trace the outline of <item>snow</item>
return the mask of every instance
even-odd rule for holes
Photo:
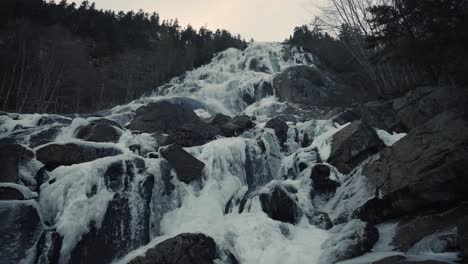
[[[386,146],[391,146],[402,138],[406,136],[406,133],[398,133],[394,132],[391,134],[388,132],[384,130],[380,129],[375,129],[377,134],[382,141],[383,141]]]

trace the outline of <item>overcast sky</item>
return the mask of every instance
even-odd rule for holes
[[[312,1],[320,1],[318,0],[94,0],[97,8],[129,11],[142,9],[146,12],[151,12],[155,11],[164,19],[178,18],[181,25],[184,26],[190,24],[195,27],[206,26],[210,29],[222,28],[236,34],[240,34],[247,39],[253,38],[257,41],[282,41],[292,34],[294,27],[304,24],[308,24],[312,19],[314,12]]]

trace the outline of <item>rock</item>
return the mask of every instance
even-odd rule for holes
[[[20,177],[19,169],[20,165],[23,161],[32,159],[34,157],[34,153],[26,148],[18,144],[10,143],[2,143],[0,146],[0,163],[2,166],[0,173],[0,182],[19,183]]]
[[[37,121],[36,125],[39,126],[51,125],[56,124],[63,125],[67,125],[71,124],[72,120],[72,118],[62,116],[58,115],[44,115]]]
[[[27,250],[33,247],[41,234],[43,227],[40,216],[37,210],[37,205],[35,201],[0,201],[0,263],[20,263],[20,261],[26,257]]]
[[[341,173],[348,173],[354,169],[358,164],[370,156],[378,152],[385,147],[385,146],[376,133],[373,128],[363,121],[356,121],[354,122],[335,133],[332,138],[331,151],[328,162],[336,167]]]
[[[467,97],[466,89],[464,90],[459,87],[419,87],[394,100],[392,106],[402,124],[409,130],[422,125],[442,112],[450,111],[460,113],[466,113],[468,101]]]
[[[77,129],[75,132],[75,137],[86,141],[99,142],[110,142],[114,143],[118,142],[122,133],[119,129],[123,128],[117,123],[107,119],[98,119],[90,122],[88,125],[79,127]]]
[[[468,159],[466,155],[468,148],[468,121],[466,117],[451,113],[442,113],[420,127],[413,130],[406,136],[390,147],[382,151],[378,156],[363,167],[362,173],[372,185],[380,195],[366,203],[357,213],[361,219],[369,220],[375,224],[392,218],[426,209],[444,209],[467,199],[468,180],[465,173],[468,169]]]
[[[60,259],[60,251],[62,246],[63,238],[54,230],[46,230],[42,232],[42,233],[36,245],[36,251],[33,263],[36,264],[58,264]]]
[[[317,164],[312,168],[310,176],[311,181],[313,189],[315,194],[319,195],[324,194],[333,194],[340,185],[337,181],[330,179],[330,167],[324,164]]]
[[[38,196],[34,193],[29,190],[26,186],[10,183],[0,183],[0,200],[25,200],[35,198]]]
[[[231,121],[232,119],[232,118],[228,116],[221,113],[217,113],[217,114],[210,118],[207,122],[211,125],[216,126],[220,126],[225,124]]]
[[[205,164],[194,157],[187,152],[181,147],[178,145],[174,144],[164,148],[161,152],[162,156],[168,161],[171,166],[175,169],[178,179],[183,182],[188,183],[196,179],[201,177],[203,168],[204,168]]]
[[[240,115],[242,116],[237,116],[232,119],[231,121],[220,126],[221,132],[222,132],[224,136],[230,137],[237,136],[241,134],[245,131],[247,130],[255,127],[255,125],[249,117],[245,115]]]
[[[330,79],[322,72],[315,67],[305,66],[295,66],[287,69],[276,76],[273,80],[273,86],[275,89],[275,93],[281,101],[285,101],[295,103],[313,105],[326,105],[331,99],[332,95],[331,90],[333,85]]]
[[[36,150],[36,158],[45,165],[47,170],[49,171],[53,170],[59,166],[66,166],[92,161],[101,158],[109,156],[115,156],[123,153],[122,151],[116,148],[107,146],[98,146],[79,144],[75,143],[57,144],[52,143],[44,146]]]
[[[457,238],[458,246],[462,253],[464,260],[468,260],[468,216],[464,216],[464,217],[458,219],[457,228]]]
[[[352,109],[348,109],[331,118],[333,122],[340,124],[338,125],[343,125],[350,122],[356,121],[360,119],[361,119],[360,113],[359,112]]]
[[[253,92],[252,89],[247,89],[243,90],[242,98],[244,102],[248,105],[250,105],[264,98],[275,94],[272,86],[269,82],[262,81],[253,85]]]
[[[421,242],[421,240],[429,236],[440,232],[445,233],[455,228],[458,220],[468,216],[468,208],[459,207],[446,211],[446,212],[420,215],[413,218],[409,217],[399,222],[396,228],[395,234],[389,244],[399,251],[406,252],[409,250],[418,251],[417,248],[412,248],[416,243]],[[434,239],[428,243],[432,248],[426,248],[425,251],[442,252],[448,249],[455,248],[456,244],[455,234],[452,242],[446,240],[447,244],[441,248],[436,249],[436,243]]]
[[[274,129],[276,135],[282,145],[287,141],[288,135],[288,130],[289,128],[285,121],[284,121],[280,118],[276,117],[271,119],[266,123],[265,127],[268,128]]]
[[[367,223],[359,220],[353,220],[347,223],[335,226],[328,231],[332,234],[322,245],[323,252],[319,259],[319,263],[333,263],[357,257],[370,251],[379,238],[379,234],[378,230]]]
[[[192,109],[183,105],[179,105],[166,101],[159,101],[139,108],[137,109],[135,117],[128,127],[133,130],[137,130],[143,132],[161,134],[167,134],[177,143],[182,146],[191,146],[203,144],[212,139],[219,134],[218,129],[200,120],[198,116],[194,113]]]
[[[49,128],[48,128],[39,132],[35,133],[30,136],[29,145],[29,147],[33,148],[53,142],[56,137],[60,131],[62,127],[63,126],[54,126]]]
[[[295,201],[290,196],[287,190],[281,185],[276,185],[267,193],[261,193],[259,196],[260,201],[263,211],[271,218],[275,220],[289,223],[296,224],[299,219],[298,207]]]
[[[105,183],[109,190],[116,193],[110,202],[99,229],[95,225],[91,225],[88,233],[84,234],[71,253],[70,263],[111,263],[112,261],[122,257],[131,251],[143,245],[147,244],[150,240],[150,206],[152,194],[154,186],[154,176],[145,172],[144,169],[145,165],[143,159],[138,159],[121,161],[121,163],[111,163],[108,168],[105,178]]]
[[[372,262],[371,264],[390,264],[401,263],[401,261],[406,259],[407,258],[401,255],[397,255],[388,257]]]
[[[131,260],[128,264],[213,264],[216,257],[217,247],[213,239],[203,234],[198,234],[184,233],[171,238],[170,238],[161,242],[155,246],[147,250],[144,256],[139,256]]]
[[[408,130],[406,126],[402,124],[398,116],[397,112],[393,109],[392,105],[392,101],[371,101],[361,105],[354,111],[358,112],[362,120],[369,124],[370,126],[385,130],[387,131],[400,133]]]

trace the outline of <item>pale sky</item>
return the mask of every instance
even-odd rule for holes
[[[283,41],[292,34],[294,27],[308,23],[312,20],[314,13],[312,1],[316,2],[321,0],[94,0],[97,9],[112,9],[117,11],[121,10],[126,11],[132,10],[136,11],[140,9],[150,13],[154,11],[158,13],[162,19],[178,18],[180,26],[185,26],[189,24],[196,28],[204,26],[212,30],[217,28],[226,29],[232,33],[239,34],[248,40],[253,37],[256,41]]]

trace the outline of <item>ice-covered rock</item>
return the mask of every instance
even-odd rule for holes
[[[76,138],[81,139],[86,141],[99,142],[111,142],[115,143],[118,142],[120,137],[122,133],[120,129],[124,129],[119,124],[113,121],[106,119],[102,118],[100,119],[92,120],[89,124],[78,128],[75,133]]]
[[[109,145],[86,144],[78,143],[66,143],[62,144],[58,143],[52,143],[39,147],[36,151],[36,158],[46,166],[47,170],[51,171],[60,166],[67,166],[92,161],[100,158],[122,154],[122,152],[119,148]]]
[[[359,220],[353,220],[347,223],[335,226],[329,230],[332,234],[330,238],[325,241],[322,245],[324,251],[320,257],[319,263],[336,263],[336,262],[356,257],[370,251],[379,238],[379,234],[378,230],[367,223]]]
[[[367,123],[360,121],[356,121],[340,130],[333,135],[331,146],[331,151],[327,161],[338,169],[341,173],[348,173],[354,169],[358,164],[370,156],[380,151],[385,146],[372,127],[370,127]]]
[[[161,242],[154,247],[147,250],[144,254],[144,256],[138,256],[127,263],[132,264],[152,264],[156,263],[161,264],[209,264],[213,263],[217,255],[217,248],[216,244],[212,238],[203,234],[198,234],[184,233]]]
[[[200,120],[193,110],[185,105],[172,103],[166,100],[162,100],[144,106],[137,109],[135,117],[131,122],[128,127],[133,130],[150,133],[169,134],[172,139],[181,146],[191,146],[200,145],[214,138],[219,132],[216,128]]]

